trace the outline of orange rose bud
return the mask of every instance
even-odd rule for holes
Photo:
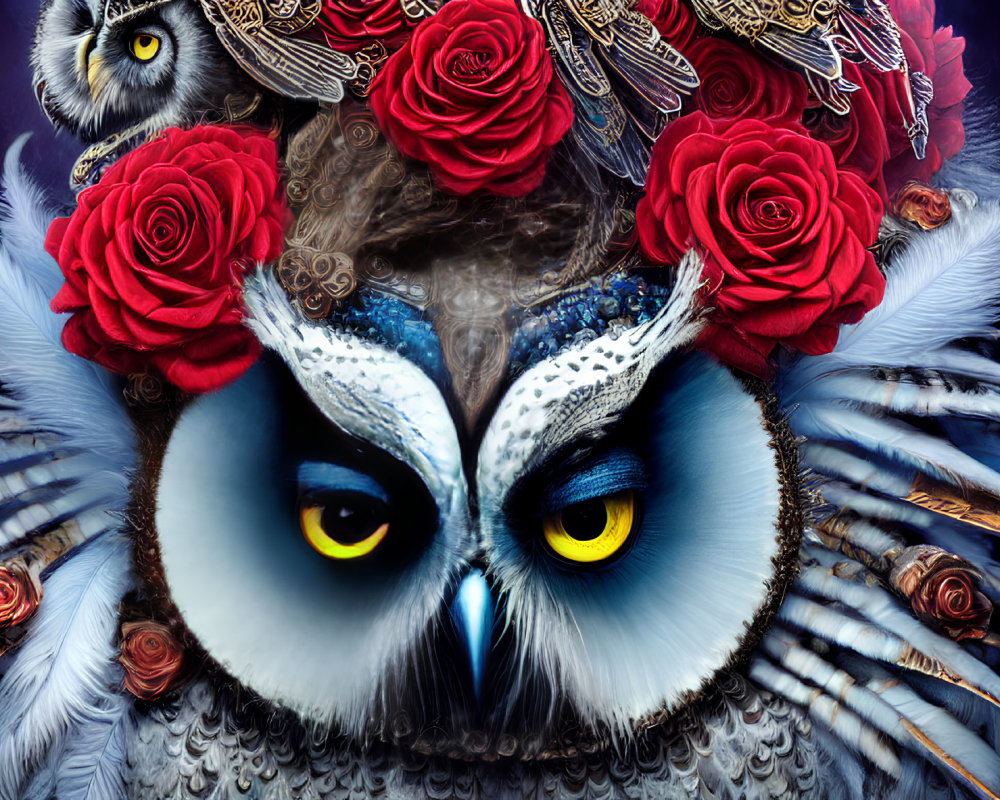
[[[898,190],[893,201],[893,214],[897,217],[914,223],[924,230],[930,230],[938,227],[950,219],[951,215],[950,201],[947,193],[918,182],[912,181],[907,183]]]
[[[166,626],[153,620],[125,623],[122,627],[122,640],[119,661],[125,671],[124,688],[139,699],[153,701],[173,686],[181,674],[184,657],[183,647]]]
[[[41,588],[36,579],[24,565],[17,561],[12,561],[0,565],[0,628],[13,627],[24,622],[34,614],[40,602],[41,596]]]
[[[915,614],[925,620],[934,623],[954,639],[981,639],[987,634],[993,609],[993,602],[977,588],[982,577],[980,571],[963,558],[935,546],[923,545],[906,548],[899,556],[889,576],[892,587],[909,601]]]

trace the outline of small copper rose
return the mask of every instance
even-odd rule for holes
[[[0,628],[11,627],[25,622],[36,610],[40,602],[41,588],[36,579],[23,564],[17,561],[11,561],[0,565]]]
[[[977,588],[982,578],[981,572],[963,558],[936,547],[925,545],[906,548],[900,555],[890,575],[891,585],[909,601],[915,614],[938,625],[956,640],[983,638],[987,633],[993,609],[993,602]]]
[[[939,227],[951,217],[951,206],[947,193],[917,182],[911,181],[898,189],[893,202],[893,213],[897,217],[914,223],[924,230],[929,230]]]
[[[184,657],[183,647],[166,626],[153,621],[126,622],[122,627],[122,640],[119,660],[125,672],[124,689],[142,700],[154,700],[174,685],[181,674]]]

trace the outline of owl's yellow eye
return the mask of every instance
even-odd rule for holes
[[[148,33],[139,33],[134,36],[131,43],[131,51],[136,58],[141,61],[148,61],[155,57],[159,50],[160,46],[160,41],[158,37]]]
[[[636,519],[636,503],[633,491],[627,490],[574,504],[542,518],[543,538],[554,553],[570,562],[581,563],[593,563],[606,560],[619,553],[628,541]]]
[[[357,559],[372,553],[384,540],[389,530],[387,510],[379,503],[372,503],[368,499],[347,495],[317,503],[303,502],[300,507],[300,527],[306,539],[315,550],[326,557],[337,560]]]

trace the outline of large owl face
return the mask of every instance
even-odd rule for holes
[[[265,281],[249,296],[256,332],[273,354],[237,384],[189,404],[173,429],[160,464],[153,525],[164,587],[198,644],[229,674],[264,698],[359,739],[371,735],[442,751],[476,731],[493,753],[512,746],[529,755],[549,746],[567,726],[614,738],[679,707],[746,651],[780,595],[798,535],[793,460],[758,397],[723,368],[685,350],[698,325],[692,309],[696,265],[653,319],[617,336],[604,335],[529,368],[508,386],[476,437],[457,421],[448,393],[410,360],[354,334],[300,318],[277,285]]]
[[[36,92],[48,117],[91,142],[143,122],[152,130],[197,119],[197,113],[217,106],[234,79],[234,70],[196,4],[187,0],[117,4],[99,0],[51,0],[41,11],[32,56]]]

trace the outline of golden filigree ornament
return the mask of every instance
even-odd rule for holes
[[[353,55],[357,63],[357,75],[347,85],[351,92],[359,98],[367,97],[372,82],[377,75],[378,71],[388,58],[389,54],[385,46],[381,41],[375,40],[364,45]]]
[[[102,171],[128,153],[159,135],[161,130],[155,125],[145,120],[111,135],[87,147],[75,162],[70,175],[70,186],[76,193],[98,182]],[[202,124],[232,124],[243,123],[260,124],[269,127],[276,137],[282,123],[282,115],[279,108],[268,102],[260,92],[238,91],[226,95],[222,109],[206,111],[201,120]]]
[[[316,319],[327,317],[335,300],[346,296],[354,290],[355,281],[353,260],[347,254],[323,252],[303,246],[298,246],[285,251],[278,263],[276,271],[280,281],[290,293],[297,297],[308,317]]]
[[[400,0],[400,5],[405,16],[412,21],[416,21],[426,17],[431,16],[443,5],[443,0]]]
[[[263,85],[283,96],[294,99],[333,102],[341,100],[344,95],[344,83],[357,77],[357,64],[351,57],[300,34],[316,22],[322,7],[319,0],[199,0],[204,13],[213,25],[222,44],[246,72]]]
[[[102,171],[113,163],[121,156],[153,138],[155,131],[144,121],[111,135],[87,148],[78,158],[70,173],[70,185],[75,191],[79,191],[97,182]]]

